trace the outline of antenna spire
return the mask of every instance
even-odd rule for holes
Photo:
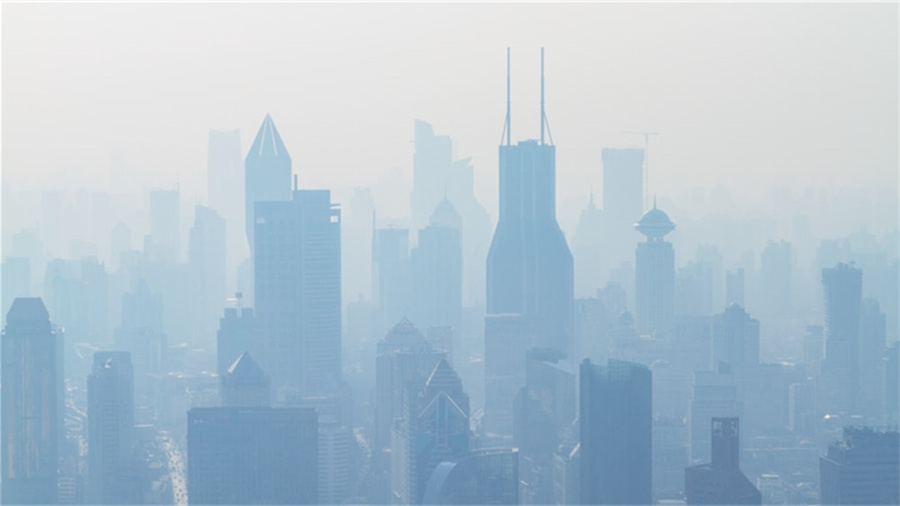
[[[541,47],[541,55],[540,92],[540,123],[541,121],[540,130],[540,142],[542,146],[544,143],[545,116],[544,95],[544,49],[545,48]]]
[[[507,82],[506,93],[507,97],[506,112],[506,143],[508,147],[511,143],[511,111],[510,88],[510,49],[511,48],[507,47]]]

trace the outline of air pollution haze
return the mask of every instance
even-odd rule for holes
[[[2,4],[2,413],[2,503],[300,504],[898,504],[900,193],[897,3],[71,3]]]

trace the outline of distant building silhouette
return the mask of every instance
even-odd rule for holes
[[[256,203],[272,201],[291,201],[291,158],[271,117],[267,113],[245,160],[245,218],[247,239],[250,247],[251,256],[255,253]]]
[[[829,444],[827,455],[820,457],[821,505],[857,504],[859,505],[894,504],[900,503],[900,445],[897,431],[885,431],[868,428],[845,427],[842,440]]]
[[[88,502],[98,504],[135,504],[143,502],[142,491],[142,477],[138,467],[136,439],[134,428],[134,383],[130,352],[95,352],[93,358],[93,369],[87,380],[88,409],[87,413],[88,473]]]
[[[652,498],[652,401],[652,386],[651,371],[645,366],[627,361],[609,360],[606,366],[596,365],[586,358],[580,368],[580,472],[581,504],[652,504]]]
[[[447,193],[447,189],[453,166],[453,149],[451,137],[444,135],[435,135],[432,125],[424,121],[416,119],[414,123],[414,141],[415,149],[413,159],[413,187],[411,195],[411,213],[413,230],[420,230],[429,224],[429,217],[434,209]]]
[[[690,408],[689,458],[691,463],[702,462],[711,451],[711,445],[709,427],[709,421],[714,417],[733,417],[740,416],[743,411],[743,404],[738,397],[737,387],[734,376],[726,364],[719,364],[716,371],[695,371],[693,382],[693,393]]]
[[[606,278],[602,268],[601,259],[604,253],[605,245],[603,241],[603,215],[594,202],[594,195],[592,191],[587,206],[581,211],[575,233],[572,240],[572,248],[574,267],[574,293],[579,297],[593,296],[602,285],[602,280]]]
[[[209,129],[208,138],[207,177],[207,186],[208,206],[218,212],[225,219],[227,246],[225,255],[228,267],[228,280],[233,279],[239,261],[246,256],[248,252],[245,223],[246,218],[244,162],[241,149],[240,133],[238,129],[223,131]],[[225,286],[229,289],[235,289],[230,282]]]
[[[518,452],[514,449],[482,449],[474,451],[468,456],[457,462],[441,462],[435,468],[427,483],[421,505],[509,505],[520,504],[518,492],[519,479],[518,472]]]
[[[163,300],[161,295],[151,291],[144,278],[138,280],[133,292],[126,292],[122,298],[122,307],[121,326],[115,329],[115,349],[130,352],[136,391],[140,392],[145,389],[147,375],[162,372],[167,346],[167,337],[163,330]]]
[[[737,505],[759,505],[763,501],[760,492],[740,470],[740,436],[739,417],[725,418],[713,417],[711,421],[712,460],[710,464],[692,466],[685,468],[685,496],[688,504]]]
[[[793,259],[791,243],[784,241],[777,242],[769,241],[762,254],[760,265],[761,269],[762,293],[761,304],[762,314],[768,318],[786,318],[792,315],[792,297]]]
[[[602,153],[603,192],[604,250],[604,266],[607,271],[630,259],[637,241],[632,230],[633,222],[644,213],[644,149],[634,148],[603,148]]]
[[[726,307],[733,303],[743,306],[745,305],[745,272],[743,268],[736,268],[738,269],[726,271],[725,288],[726,299],[724,302]]]
[[[634,226],[637,231],[646,236],[647,240],[637,245],[635,261],[635,271],[636,277],[635,310],[637,318],[637,327],[640,332],[656,333],[669,331],[673,324],[674,314],[675,269],[674,250],[670,242],[665,241],[664,236],[674,230],[675,226],[666,213],[657,208],[654,200],[654,207],[642,216]]]
[[[437,327],[449,327],[452,334],[450,350],[454,350],[458,355],[461,351],[462,301],[462,287],[463,263],[460,224],[460,218],[450,201],[444,199],[433,212],[428,226],[418,232],[418,246],[411,251],[413,298],[413,305],[415,309],[415,319],[425,330]]]
[[[187,472],[188,499],[191,504],[318,504],[318,425],[315,411],[304,408],[224,408],[193,408],[188,413],[187,445],[188,449]]]
[[[191,337],[194,342],[205,346],[209,344],[215,334],[216,324],[226,297],[226,222],[217,211],[209,207],[197,205],[194,212],[194,224],[190,231],[188,259],[191,282],[192,328]]]
[[[270,380],[268,376],[250,354],[245,352],[236,359],[220,378],[222,403],[222,407],[269,407],[271,403]]]
[[[883,416],[884,380],[885,371],[883,358],[886,350],[886,316],[875,299],[865,298],[861,301],[859,340],[859,392],[857,398],[857,413],[864,417],[867,425],[881,425]]]
[[[372,288],[373,302],[378,313],[378,319],[375,330],[379,334],[384,334],[398,321],[413,312],[412,271],[409,244],[409,229],[388,227],[374,229],[372,248]]]
[[[513,433],[514,411],[514,400],[520,388],[525,385],[526,365],[526,351],[534,345],[534,327],[528,319],[518,314],[488,314],[485,319],[485,346],[484,351],[485,373],[485,410],[483,422],[484,431],[489,434],[504,437],[511,437]]]
[[[62,431],[64,398],[63,379],[62,335],[51,324],[48,311],[40,298],[17,298],[13,302],[6,318],[7,323],[2,335],[2,361],[0,403],[2,407],[2,470],[0,476],[2,483],[2,504],[51,504],[57,502],[57,479]]]
[[[242,297],[236,296],[237,307],[225,307],[224,316],[219,319],[219,329],[217,335],[217,372],[221,377],[240,355],[250,351],[253,355],[262,356],[261,336],[256,335],[256,322],[253,309],[240,307]]]
[[[322,395],[335,392],[341,380],[341,276],[340,209],[332,203],[329,190],[295,190],[292,200],[260,202],[256,205],[256,228],[254,257],[255,311],[259,334],[263,340],[264,355],[260,362],[271,375],[274,389],[298,393],[301,397]]]
[[[817,390],[819,414],[855,414],[859,385],[859,338],[862,289],[862,270],[847,264],[840,263],[835,268],[826,268],[822,270],[822,279],[824,291],[825,315],[824,333],[825,341],[825,353],[819,385]]]
[[[739,387],[738,395],[741,396],[748,383],[752,381],[759,368],[759,321],[750,317],[743,308],[736,304],[730,304],[723,313],[715,315],[713,319],[713,363],[723,363],[728,365],[729,369],[734,375]]]
[[[150,231],[148,242],[144,247],[150,261],[168,264],[175,264],[182,261],[180,225],[180,194],[177,190],[154,190],[149,193]]]

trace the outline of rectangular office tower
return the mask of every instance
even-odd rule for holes
[[[825,308],[824,336],[825,340],[825,353],[818,390],[818,414],[855,414],[856,403],[859,385],[859,337],[862,291],[862,270],[851,265],[841,263],[833,268],[822,269],[822,278]]]
[[[322,395],[335,392],[341,378],[341,281],[340,208],[331,202],[329,190],[295,190],[291,201],[258,202],[255,209],[256,222],[254,263],[255,274],[256,319],[264,350],[260,364],[271,375],[273,394],[305,397]]]
[[[188,499],[191,504],[318,504],[318,423],[315,411],[307,408],[258,408],[194,408],[188,412],[188,464],[187,469]]]
[[[685,493],[688,504],[743,505],[761,505],[761,493],[740,470],[740,426],[738,417],[712,417],[711,422],[711,462],[707,464],[687,467],[685,471]]]
[[[586,358],[580,368],[580,414],[581,504],[635,504],[646,505],[652,503],[651,477],[652,473],[652,384],[651,371],[643,365],[625,361],[609,360],[606,366],[593,364]]]
[[[883,505],[900,503],[900,436],[897,431],[885,431],[864,427],[844,427],[843,440],[834,442],[829,446],[827,455],[820,457],[820,476],[821,504],[827,505],[848,504],[871,505],[879,504]]]
[[[89,472],[88,494],[89,502],[99,504],[132,504],[142,502],[141,489],[141,477],[136,466],[134,426],[134,389],[133,370],[130,353],[117,351],[94,352],[92,373],[87,377],[88,409],[88,454]]]
[[[62,338],[51,324],[48,311],[40,298],[16,298],[7,315],[7,324],[2,336],[2,392],[0,398],[2,409],[2,495],[2,504],[51,504],[57,502],[57,478],[59,454],[59,441],[62,431],[63,381]]]

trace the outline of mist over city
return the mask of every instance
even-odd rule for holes
[[[811,504],[900,504],[900,155],[898,5],[894,3],[3,3],[2,7],[2,185],[0,387],[0,504]]]

